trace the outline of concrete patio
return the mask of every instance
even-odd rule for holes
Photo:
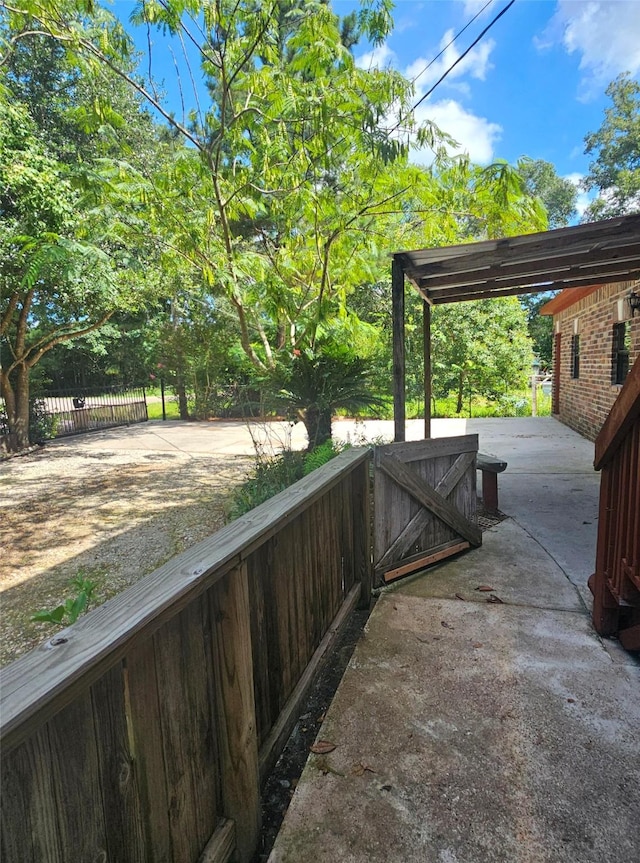
[[[592,470],[593,445],[551,418],[457,421],[436,423],[435,435],[479,432],[481,449],[510,463],[499,479],[501,509],[510,517],[484,533],[483,546],[382,592],[318,736],[336,749],[310,757],[271,855],[270,863],[360,863],[382,861],[433,863],[636,863],[640,858],[640,664],[613,641],[600,640],[590,624],[587,580],[594,568],[599,476]],[[420,424],[409,425],[407,438],[420,437]]]

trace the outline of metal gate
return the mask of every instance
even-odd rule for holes
[[[393,581],[466,549],[481,545],[481,531],[477,524],[476,459],[478,448],[478,435],[456,436],[376,447],[374,453],[374,497],[375,509],[374,554],[375,578],[377,584]]]

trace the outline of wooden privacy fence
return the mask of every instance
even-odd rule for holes
[[[593,620],[596,630],[602,635],[618,635],[620,641],[627,650],[640,650],[640,359],[637,359],[596,441],[595,468],[602,471],[600,491],[599,520],[596,559],[596,571],[588,581],[594,597]]]
[[[268,773],[295,722],[297,708],[342,619],[363,598],[368,604],[370,593],[369,451],[349,450],[287,490],[173,560],[2,671],[2,859],[5,863],[148,862],[249,861],[256,847],[260,820],[260,779]]]

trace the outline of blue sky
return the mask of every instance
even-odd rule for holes
[[[637,78],[640,72],[640,0],[517,0],[470,53],[417,109],[418,119],[430,118],[457,140],[476,162],[486,164],[499,157],[513,163],[523,155],[552,162],[560,174],[578,181],[588,170],[589,158],[584,155],[584,136],[600,126],[608,100],[604,93],[608,83],[625,70]],[[359,66],[394,67],[416,82],[416,102],[473,41],[509,0],[490,0],[488,7],[425,73],[425,67],[453,37],[486,4],[488,0],[397,0],[394,13],[395,29],[383,46],[356,46],[355,53]],[[154,75],[163,80],[171,105],[180,114],[173,62],[161,37],[154,34]],[[343,15],[359,5],[355,0],[333,0],[334,10]],[[115,0],[114,9],[125,20],[134,4],[126,0]],[[428,162],[429,154],[414,153],[414,160]],[[146,35],[138,34],[139,47],[146,47]]]
[[[640,71],[640,0],[517,0],[471,52],[417,110],[419,117],[432,119],[456,139],[474,160],[485,164],[498,157],[513,162],[524,155],[552,162],[560,174],[578,180],[588,169],[589,157],[584,155],[584,136],[601,125],[604,109],[610,103],[604,92],[609,82],[626,70],[636,77]],[[451,39],[485,4],[487,0],[398,0],[395,11],[395,30],[385,44],[371,52],[357,51],[359,65],[393,66],[411,79],[423,69]],[[428,71],[416,80],[416,101],[473,41],[509,0],[495,0]],[[338,12],[354,6],[346,0],[334,0]]]

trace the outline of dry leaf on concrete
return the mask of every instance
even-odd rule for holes
[[[324,740],[320,740],[311,746],[310,751],[315,754],[322,755],[330,753],[336,749],[336,744],[329,741]]]

